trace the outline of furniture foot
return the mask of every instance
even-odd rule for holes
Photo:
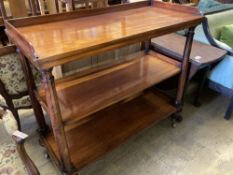
[[[44,155],[47,160],[51,159],[50,158],[50,155],[46,152]]]
[[[183,117],[179,114],[175,114],[171,116],[171,124],[172,128],[176,128],[178,122],[179,123],[183,121]]]
[[[229,120],[232,114],[233,108],[233,97],[231,97],[230,103],[225,114],[224,118],[227,120]]]

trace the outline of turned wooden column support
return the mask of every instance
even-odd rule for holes
[[[59,106],[58,99],[55,87],[54,77],[52,74],[52,69],[48,70],[43,70],[42,73],[42,80],[44,88],[46,94],[46,98],[48,110],[51,120],[51,122],[56,143],[57,146],[58,144],[58,151],[61,158],[62,165],[60,166],[62,167],[64,172],[69,173],[73,171],[73,167],[72,165],[69,151],[66,137],[64,129],[64,125],[62,119],[61,111]]]
[[[181,65],[181,74],[179,80],[177,92],[177,96],[176,99],[175,104],[177,107],[181,107],[183,102],[184,93],[186,88],[186,85],[188,77],[189,67],[190,67],[189,60],[192,47],[194,33],[195,27],[191,27],[193,28],[189,28],[187,35],[186,42],[184,48],[183,57],[183,61]]]
[[[27,58],[25,58],[25,57],[19,49],[17,47],[17,53],[19,54],[20,60],[24,74],[26,81],[30,98],[37,122],[39,126],[39,132],[43,132],[42,133],[46,132],[47,128],[46,122],[44,116],[43,111],[40,104],[37,99],[34,92],[37,88],[35,84],[34,78],[33,75],[30,64]]]

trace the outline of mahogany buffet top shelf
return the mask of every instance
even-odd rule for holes
[[[43,69],[52,67],[72,61],[87,55],[84,53],[95,54],[98,52],[103,52],[103,49],[108,50],[131,43],[135,43],[143,38],[149,38],[173,32],[185,28],[195,26],[201,22],[202,18],[198,13],[197,10],[189,7],[189,11],[184,7],[180,7],[175,10],[176,5],[168,6],[156,1],[152,1],[152,5],[147,1],[117,6],[103,9],[99,9],[89,10],[87,14],[85,10],[69,13],[51,15],[26,19],[10,20],[6,23],[7,33],[16,45],[18,45],[27,57],[30,57],[32,62],[38,67]]]

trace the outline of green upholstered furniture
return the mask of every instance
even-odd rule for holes
[[[233,48],[233,36],[232,38],[233,34],[233,24],[229,24],[231,25],[226,25],[222,27],[220,37],[220,41],[223,42],[232,48]]]
[[[229,119],[232,113],[233,107],[233,52],[233,48],[232,48],[228,45],[220,41],[221,35],[221,31],[224,26],[227,25],[233,24],[233,8],[230,9],[222,10],[214,12],[206,13],[205,15],[206,19],[203,23],[203,24],[197,27],[194,39],[201,42],[213,45],[213,46],[226,50],[228,53],[223,60],[214,67],[211,71],[209,75],[209,86],[216,91],[224,94],[230,97],[231,101],[225,114],[225,119]]]

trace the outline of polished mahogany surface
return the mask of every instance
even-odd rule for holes
[[[106,107],[117,102],[133,95],[140,92],[149,87],[180,72],[180,68],[175,64],[168,62],[170,59],[160,54],[151,51],[148,55],[140,54],[141,55],[132,60],[122,64],[82,77],[77,79],[73,74],[71,78],[67,78],[63,81],[58,81],[56,84],[56,88],[57,92],[63,120],[67,124],[72,123],[75,121],[79,121],[90,114]],[[45,96],[43,90],[41,93],[42,99],[45,104]]]
[[[155,123],[167,117],[173,113],[177,111],[177,109],[169,104],[169,100],[159,94],[148,93],[143,95],[125,103],[116,104],[97,113],[92,116],[93,119],[84,124],[67,131],[66,134],[71,155],[71,160],[75,167],[79,169],[98,158],[105,153],[113,149],[123,142],[128,138],[138,132],[153,125]],[[52,133],[49,133],[45,138],[44,137],[45,141],[56,155],[57,159],[59,159],[57,148],[54,138]]]
[[[132,37],[134,37],[140,34],[151,34],[150,31],[155,36],[165,32],[166,33],[171,32],[171,30],[178,30],[179,27],[188,27],[184,25],[193,26],[200,22],[202,18],[198,15],[164,9],[152,6],[146,6],[148,7],[143,7],[98,15],[54,22],[50,22],[34,25],[17,27],[18,32],[32,45],[38,57],[38,64],[53,60],[54,62],[49,66],[54,66],[55,60],[65,56],[69,56],[83,52],[87,49],[94,49],[94,46],[104,47],[111,44],[115,41]]]
[[[196,65],[201,65],[213,63],[223,58],[227,52],[224,50],[196,41],[193,41],[191,54],[190,57],[190,62],[191,62]],[[184,48],[186,37],[173,33],[174,34],[170,34],[162,36],[152,39],[152,45],[154,45],[156,50],[159,51],[164,51],[161,53],[165,53],[170,56],[173,57],[182,59],[182,56]]]

